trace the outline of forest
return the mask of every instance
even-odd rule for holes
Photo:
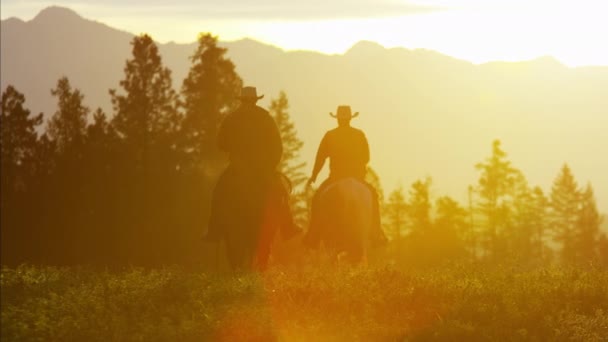
[[[196,268],[209,262],[212,254],[199,238],[205,234],[211,192],[218,175],[226,164],[226,157],[216,147],[215,137],[222,118],[238,106],[238,95],[243,84],[224,48],[219,47],[217,38],[210,34],[201,34],[191,58],[191,68],[179,91],[174,90],[170,70],[164,66],[156,45],[150,36],[143,34],[132,39],[132,55],[124,67],[124,76],[117,88],[109,90],[113,106],[113,114],[87,107],[82,93],[65,77],[60,78],[51,92],[57,101],[57,110],[44,121],[42,115],[28,111],[25,96],[10,85],[2,93],[2,199],[2,263],[8,265],[25,263],[55,265],[139,266],[182,265]],[[524,174],[511,163],[499,139],[490,144],[489,154],[474,166],[479,174],[478,183],[468,185],[468,203],[461,203],[448,196],[433,197],[432,178],[420,179],[407,188],[399,187],[384,194],[379,177],[370,166],[367,178],[380,192],[383,228],[391,243],[378,253],[378,260],[404,266],[428,266],[456,260],[498,263],[515,259],[530,265],[561,263],[608,265],[608,239],[600,228],[602,217],[597,210],[592,184],[579,185],[567,163],[557,170],[550,193],[528,183]],[[269,110],[280,130],[285,152],[279,168],[294,184],[291,202],[298,224],[305,228],[308,220],[308,205],[313,189],[304,188],[309,166],[298,154],[303,144],[290,117],[288,95],[281,91],[272,101]]]

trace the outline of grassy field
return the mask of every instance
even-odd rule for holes
[[[608,271],[597,269],[557,268],[525,269],[509,267],[493,268],[469,265],[423,271],[399,271],[391,268],[303,267],[296,269],[273,269],[265,274],[215,275],[170,268],[152,270],[130,269],[119,272],[102,272],[86,269],[21,266],[15,269],[3,268],[1,272],[1,341],[199,341],[203,340],[356,341],[416,341],[437,340],[460,341],[605,341],[608,337]]]

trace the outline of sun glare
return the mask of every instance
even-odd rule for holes
[[[358,40],[371,40],[388,47],[426,48],[476,63],[481,63],[494,60],[515,61],[550,55],[570,66],[608,64],[608,47],[602,42],[608,34],[608,26],[603,19],[601,12],[561,7],[546,9],[537,6],[526,9],[515,7],[504,8],[464,8],[390,18],[369,19],[333,20],[309,22],[282,22],[262,23],[255,27],[256,32],[251,34],[264,41],[290,50],[297,49],[317,50],[326,53],[343,53]]]

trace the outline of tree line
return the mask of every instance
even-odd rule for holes
[[[123,78],[116,89],[110,89],[113,115],[84,105],[84,95],[65,77],[60,78],[51,93],[57,100],[57,109],[45,123],[42,113],[34,115],[26,108],[24,95],[12,86],[6,88],[1,99],[1,251],[3,264],[33,263],[44,264],[140,265],[151,266],[166,264],[197,265],[213,258],[214,251],[200,242],[209,212],[210,195],[217,177],[226,163],[226,157],[216,148],[215,139],[222,118],[236,108],[243,83],[232,62],[212,34],[200,34],[196,49],[190,57],[191,67],[178,92],[173,85],[170,70],[164,66],[157,47],[151,37],[145,34],[132,38],[132,55],[125,65]],[[415,182],[407,195],[401,187],[391,192],[387,199],[381,196],[384,229],[391,239],[383,257],[403,263],[431,264],[456,259],[499,261],[515,257],[534,262],[555,261],[608,263],[608,240],[599,231],[601,217],[597,210],[591,185],[580,189],[567,165],[560,171],[548,198],[540,188],[528,185],[523,174],[512,166],[496,140],[490,157],[476,166],[480,173],[479,183],[470,187],[470,203],[464,206],[448,196],[431,201],[431,178]],[[279,166],[297,189],[301,189],[307,177],[299,154],[303,144],[290,117],[288,96],[282,91],[271,103],[269,110],[280,130],[284,146],[284,157]],[[306,226],[311,191],[295,191],[292,197],[292,205],[298,224]],[[382,193],[379,176],[370,168],[367,177]]]
[[[599,229],[603,218],[598,211],[592,185],[579,186],[568,164],[563,165],[554,180],[550,193],[545,194],[540,187],[530,185],[522,172],[511,164],[498,139],[492,143],[491,156],[474,166],[479,174],[478,183],[468,187],[468,203],[463,205],[446,195],[435,200],[431,198],[432,178],[415,181],[407,193],[400,187],[392,191],[384,205],[384,218],[385,228],[392,240],[391,255],[402,263],[430,264],[453,259],[479,260],[494,263],[507,261],[516,261],[528,265],[553,263],[588,264],[608,266],[608,237]]]
[[[226,49],[218,46],[217,37],[202,33],[198,39],[198,46],[190,58],[191,68],[178,93],[174,90],[170,70],[164,66],[157,47],[151,37],[144,34],[132,39],[132,56],[126,61],[123,78],[116,89],[109,89],[113,112],[111,117],[99,108],[93,110],[84,104],[84,95],[63,76],[51,92],[57,101],[57,109],[45,124],[42,114],[33,115],[26,107],[24,95],[10,85],[2,94],[1,130],[2,184],[0,208],[2,212],[2,262],[6,264],[23,263],[126,265],[195,264],[205,257],[200,238],[204,234],[211,193],[215,180],[226,161],[215,145],[215,136],[222,118],[236,107],[243,82],[230,59],[226,58]],[[286,159],[281,165],[285,172],[296,184],[304,179],[301,163],[293,163],[301,146],[288,113],[288,101],[285,92],[272,101],[271,111],[284,137]],[[300,218],[302,204],[294,203]]]

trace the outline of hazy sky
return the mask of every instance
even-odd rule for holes
[[[220,36],[223,41],[249,37],[287,49],[305,49],[331,53],[342,53],[359,40],[373,40],[387,47],[427,48],[477,63],[493,60],[522,60],[550,54],[568,65],[608,65],[608,0],[339,0],[304,0],[300,1],[280,0],[174,0],[170,2],[155,0],[124,1],[120,0],[60,0],[53,2],[42,0],[1,0],[1,19],[15,16],[25,20],[33,18],[41,9],[51,5],[66,6],[89,18],[135,33],[148,32],[158,41],[193,42],[200,31],[209,31]]]

